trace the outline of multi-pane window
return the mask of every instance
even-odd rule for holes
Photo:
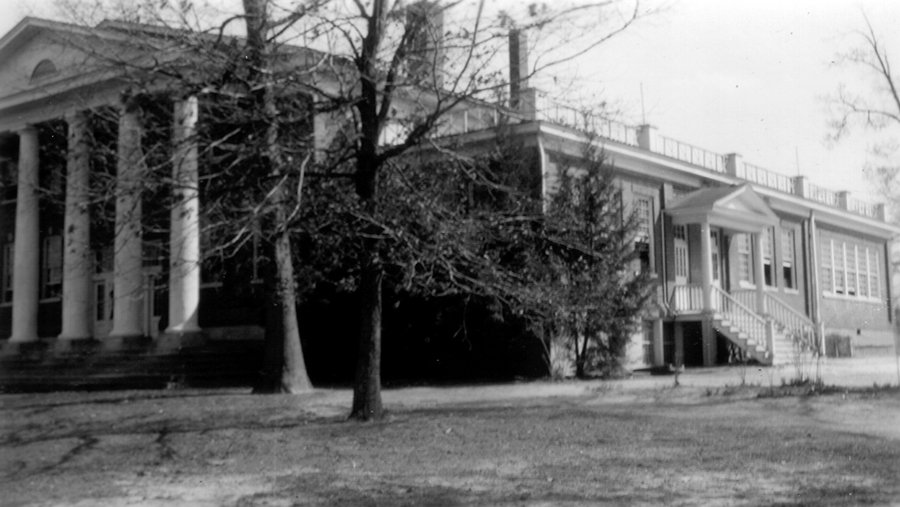
[[[880,298],[880,286],[879,282],[880,278],[880,266],[878,260],[878,252],[873,248],[867,249],[868,267],[868,273],[870,282],[869,285],[869,296],[871,297]]]
[[[651,321],[644,320],[642,327],[642,352],[644,365],[653,365],[653,325]]]
[[[820,277],[822,284],[822,291],[827,294],[869,298],[880,298],[880,271],[878,250],[873,247],[832,239],[823,239],[819,241],[821,262]]]
[[[644,197],[635,197],[635,205],[638,223],[637,232],[637,241],[649,243],[651,237],[652,225],[652,212],[651,199]]]
[[[143,267],[148,267],[163,266],[166,262],[166,254],[162,240],[145,240],[142,244],[143,258],[142,263]]]
[[[845,294],[845,269],[844,242],[836,242],[832,240],[831,243],[831,254],[834,276],[834,294]]]
[[[3,246],[1,263],[2,261],[2,272],[0,272],[0,286],[2,286],[2,293],[0,293],[0,303],[7,303],[12,301],[13,287],[12,281],[13,273],[14,251],[14,242],[9,242]]]
[[[846,291],[847,295],[854,296],[857,294],[857,263],[856,246],[852,245],[844,244],[845,255]]]
[[[822,291],[828,293],[832,293],[834,286],[834,276],[831,245],[831,239],[822,239],[819,240],[818,258],[821,269],[820,268]]]
[[[785,289],[792,289],[796,288],[794,264],[795,238],[794,229],[784,229],[782,232],[782,272]]]
[[[766,229],[766,233],[762,236],[763,246],[762,244],[763,256],[763,272],[765,285],[770,286],[775,286],[773,265],[774,253],[774,227],[770,227]]]
[[[62,235],[55,235],[44,238],[43,243],[42,275],[42,298],[52,298],[61,296],[62,288],[62,276],[63,260]]]
[[[635,240],[635,248],[638,252],[642,270],[649,270],[651,265],[650,252],[650,246],[652,238],[652,201],[650,197],[636,196],[634,201],[635,211],[637,218],[637,232]]]
[[[686,233],[686,226],[682,225],[677,225],[673,227],[674,243],[675,267],[675,281],[681,283],[686,283],[688,278],[689,270],[689,264],[688,247]]]
[[[739,281],[743,282],[752,283],[751,270],[751,257],[750,238],[748,234],[736,234],[733,238],[737,245],[738,277]]]
[[[712,279],[715,283],[720,281],[720,267],[719,256],[720,248],[719,235],[718,231],[711,231],[712,259]]]

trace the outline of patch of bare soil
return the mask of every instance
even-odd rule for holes
[[[670,388],[622,389],[620,384],[580,383],[402,389],[387,391],[384,399],[392,414],[384,423],[364,424],[345,421],[350,392],[324,389],[304,396],[255,396],[239,391],[187,391],[0,395],[0,504],[11,506],[130,506],[523,505],[896,505],[900,500],[900,397],[896,392],[835,392],[824,395],[757,398],[756,388]]]

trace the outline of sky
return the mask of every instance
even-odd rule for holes
[[[872,89],[873,80],[856,69],[833,65],[836,55],[860,44],[861,38],[854,32],[865,28],[864,11],[891,56],[900,53],[900,1],[894,0],[678,0],[667,3],[664,10],[639,22],[581,59],[568,73],[582,95],[592,95],[620,106],[625,121],[635,124],[646,123],[656,126],[661,135],[718,153],[740,153],[746,162],[787,175],[805,174],[814,183],[836,190],[850,190],[854,195],[872,201],[878,200],[863,171],[872,145],[883,136],[857,130],[837,144],[827,142],[829,116],[824,98],[835,93],[840,83],[863,95]],[[0,17],[0,35],[13,27],[24,15],[53,16],[52,0],[0,0],[6,14]]]

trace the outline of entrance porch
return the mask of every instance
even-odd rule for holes
[[[766,290],[765,243],[774,241],[766,236],[771,227],[778,223],[778,217],[748,185],[737,187],[702,189],[685,196],[666,210],[672,222],[676,270],[674,284],[669,286],[668,300],[669,318],[674,321],[675,363],[684,359],[683,321],[698,322],[701,328],[703,365],[714,365],[720,355],[717,344],[719,335],[738,348],[742,359],[753,359],[767,365],[787,363],[798,360],[798,355],[818,351],[823,334],[808,317]]]

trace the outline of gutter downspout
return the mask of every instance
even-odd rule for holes
[[[810,210],[807,235],[808,247],[808,275],[810,294],[810,317],[814,324],[821,358],[825,356],[825,344],[824,327],[821,321],[821,310],[819,284],[819,267],[817,245],[817,230],[814,210]]]

